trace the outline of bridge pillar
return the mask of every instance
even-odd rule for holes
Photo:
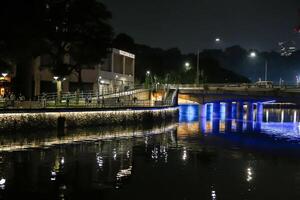
[[[253,119],[253,103],[251,102],[247,102],[247,119],[248,121],[252,121]]]
[[[205,134],[206,132],[206,124],[207,122],[205,117],[200,118],[202,117],[200,117],[199,125],[200,133]]]
[[[232,130],[232,120],[233,119],[229,118],[225,120],[225,131],[226,133],[230,133]]]
[[[253,130],[254,123],[251,119],[251,121],[247,121],[246,126],[247,133],[248,132],[252,132]]]
[[[221,108],[220,102],[216,102],[214,103],[213,104],[213,118],[220,118],[220,114]]]
[[[212,130],[214,134],[216,134],[220,133],[220,118],[214,118],[212,122]]]
[[[240,133],[244,132],[243,131],[243,127],[244,129],[243,125],[244,127],[244,121],[242,120],[237,120],[236,123],[236,131]]]
[[[226,104],[225,111],[226,117],[227,119],[231,119],[232,117],[232,102],[226,102],[225,106]]]
[[[237,117],[236,115],[237,119],[243,119],[243,117],[244,107],[243,109],[244,102],[237,102],[236,105],[236,109]]]
[[[295,110],[294,113],[293,118],[293,122],[296,123],[297,123],[298,119],[297,121],[297,110]]]
[[[261,102],[257,102],[256,111],[256,120],[259,124],[260,123],[263,121],[263,104]]]
[[[203,118],[206,117],[206,105],[204,104],[199,104],[199,118]]]

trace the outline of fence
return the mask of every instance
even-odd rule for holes
[[[160,101],[146,100],[119,100],[93,99],[93,100],[85,102],[81,101],[77,102],[67,101],[63,101],[59,102],[55,101],[49,101],[45,100],[39,101],[11,101],[13,100],[0,101],[0,108],[5,109],[35,109],[58,108],[112,108],[147,107],[160,107],[173,106],[173,101],[169,100]]]
[[[59,96],[55,93],[45,93],[39,96],[36,101],[25,101],[5,99],[0,99],[0,108],[5,109],[33,109],[56,108],[105,108],[128,107],[160,107],[171,106],[175,105],[174,101],[175,95],[174,97],[175,90],[171,90],[164,85],[162,85],[158,87],[158,86],[147,88],[143,86],[135,86],[135,88],[120,90],[106,90],[101,93],[93,93],[92,91],[69,93],[63,93]],[[156,90],[162,90],[163,88],[166,92],[167,96],[160,101],[148,100],[139,100],[136,96],[141,93],[150,92]]]

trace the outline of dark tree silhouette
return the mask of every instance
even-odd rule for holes
[[[79,84],[81,82],[81,70],[84,68],[89,68],[101,63],[108,53],[110,48],[113,35],[112,29],[108,22],[111,18],[111,14],[102,3],[95,0],[70,0],[68,1],[62,0],[50,1],[47,4],[47,22],[49,29],[48,34],[49,54],[51,55],[53,62],[51,68],[54,73],[59,76],[68,76],[73,70],[77,71]],[[65,59],[69,57],[69,62]]]
[[[119,49],[133,53],[136,53],[136,48],[134,39],[128,35],[123,33],[119,34],[114,38],[113,43],[113,47]]]
[[[43,0],[10,0],[8,1],[1,1],[0,6],[0,53],[1,59],[7,63],[10,63],[17,66],[16,76],[17,90],[23,93],[27,96],[31,95],[32,85],[32,64],[34,59],[42,52],[45,47],[42,40],[44,31],[42,28],[44,22],[43,18],[44,6]]]
[[[51,56],[53,63],[49,66],[56,75],[63,76],[69,75],[74,70],[78,72],[80,82],[81,68],[88,67],[100,63],[106,55],[111,44],[113,34],[112,29],[108,22],[111,17],[111,13],[106,8],[103,4],[96,0],[54,0],[10,0],[0,2],[0,24],[2,28],[0,30],[0,55],[1,59],[8,63],[14,63],[17,67],[17,89],[28,97],[32,95],[32,68],[34,60],[40,55],[47,54]],[[68,57],[71,62],[65,62]]]

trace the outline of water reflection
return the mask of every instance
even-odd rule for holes
[[[116,138],[121,138],[142,137],[151,135],[159,134],[173,130],[177,127],[177,123],[169,123],[169,124],[154,126],[149,129],[145,129],[142,127],[120,127],[110,128],[106,127],[99,129],[95,129],[75,130],[69,131],[63,136],[56,134],[56,132],[34,133],[28,133],[25,138],[22,134],[9,134],[11,135],[4,134],[0,134],[0,139],[1,143],[0,147],[0,151],[9,151],[24,150],[32,148],[48,148],[52,146],[75,143],[80,142],[89,141],[89,142],[101,140],[108,140]],[[116,160],[117,154],[114,148],[113,153],[113,158]],[[147,137],[144,142],[147,143]]]
[[[182,107],[182,113],[186,109],[195,111],[188,113],[193,114],[194,112],[195,116],[187,118],[184,117],[180,118],[180,125],[178,128],[178,134],[182,136],[192,135],[199,132],[205,135],[210,134],[233,133],[256,133],[260,132],[268,135],[280,138],[285,138],[289,140],[300,140],[300,123],[298,122],[299,116],[298,110],[267,109],[263,110],[260,108],[256,107],[256,109],[251,111],[252,114],[244,113],[243,119],[235,118],[227,118],[225,113],[225,105],[221,105],[220,113],[221,113],[219,118],[212,117],[212,105],[208,104],[206,107],[205,115],[202,117],[196,114],[198,107],[197,105],[186,105]],[[232,112],[237,112],[233,110]]]
[[[248,120],[249,113],[245,112],[242,119],[237,117],[234,113],[227,115],[222,103],[219,117],[215,118],[212,113],[212,105],[206,105],[207,112],[205,117],[197,110],[197,106],[183,107],[180,124],[165,124],[149,128],[139,127],[116,127],[108,129],[78,130],[59,137],[50,133],[45,138],[37,134],[30,135],[26,138],[17,136],[1,136],[3,143],[0,153],[0,199],[110,199],[256,199],[261,197],[265,199],[298,199],[300,195],[299,191],[300,185],[299,172],[300,158],[299,130],[298,114],[295,110],[285,110],[282,118],[282,110],[269,109],[261,110],[254,108],[253,120]]]

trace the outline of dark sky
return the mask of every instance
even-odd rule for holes
[[[116,33],[124,32],[132,36],[136,42],[162,48],[178,47],[184,52],[193,52],[199,49],[216,47],[214,40],[215,37],[220,37],[224,43],[220,44],[222,48],[232,45],[239,44],[246,48],[253,48],[261,50],[268,50],[277,49],[279,41],[294,40],[300,45],[300,35],[293,33],[293,29],[300,21],[297,11],[300,6],[300,0],[101,0],[113,14],[113,18],[112,23],[115,29]]]

